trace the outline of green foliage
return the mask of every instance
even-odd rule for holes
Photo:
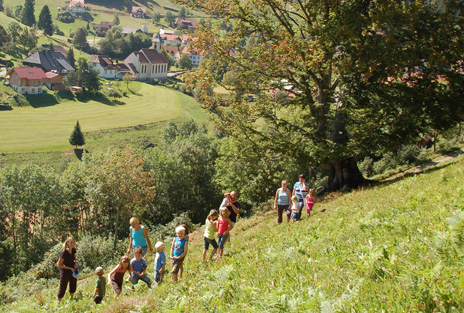
[[[185,54],[183,54],[178,62],[178,67],[189,70],[190,69],[193,67],[191,60],[189,56]]]
[[[39,16],[39,20],[37,25],[39,29],[43,30],[45,34],[49,36],[53,35],[54,27],[53,25],[52,18],[48,5],[44,5],[42,9]]]
[[[77,148],[77,146],[81,146],[85,145],[85,139],[80,127],[79,122],[80,121],[77,121],[72,133],[71,134],[69,140],[70,144],[76,146],[76,150]]]
[[[114,25],[119,25],[120,23],[119,15],[117,12],[114,16],[114,20],[112,21],[116,24]]]
[[[154,12],[153,17],[153,23],[157,23],[156,24],[160,22],[162,15],[158,12]]]
[[[69,12],[65,11],[67,12],[58,12],[57,15],[57,20],[62,22],[65,23],[69,24],[70,23],[74,23],[75,19],[73,15]]]
[[[29,106],[31,106],[30,105],[25,96],[21,94],[18,93],[14,95],[11,98],[9,104],[12,106],[22,107]]]
[[[87,30],[83,27],[79,27],[76,31],[73,38],[73,42],[76,48],[81,50],[85,51],[89,48],[89,44],[87,42],[87,34],[88,36]]]
[[[171,27],[172,25],[176,20],[176,17],[169,11],[165,14],[165,20]]]
[[[131,33],[128,35],[124,35],[121,33],[121,29],[117,27],[114,27],[107,33],[106,37],[98,42],[99,50],[100,54],[108,55],[114,58],[124,58],[128,56],[132,51],[137,51],[143,48],[149,48],[151,45],[151,39],[145,34],[138,32],[135,34]]]
[[[24,10],[22,11],[21,18],[21,23],[22,23],[27,26],[32,27],[36,22],[35,18],[34,11],[35,0],[25,0],[24,6]]]
[[[75,61],[74,51],[72,47],[70,47],[68,51],[67,56],[66,56],[69,61],[71,66],[74,67],[75,67],[75,63],[76,59]]]
[[[73,86],[79,86],[83,88],[84,92],[87,92],[91,94],[97,94],[101,87],[101,83],[99,77],[99,73],[97,69],[89,68],[87,60],[81,57],[78,62],[78,70],[71,72],[65,77],[64,82],[68,87]]]

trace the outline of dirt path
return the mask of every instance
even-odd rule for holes
[[[444,155],[442,155],[434,159],[430,162],[417,166],[411,168],[403,172],[394,175],[390,177],[383,180],[382,181],[382,182],[391,181],[398,179],[398,178],[412,174],[416,174],[421,172],[430,167],[436,166],[437,164],[445,162],[453,159],[459,156],[460,155],[464,154],[464,147],[460,149]]]

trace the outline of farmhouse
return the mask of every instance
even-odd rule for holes
[[[75,13],[85,13],[87,7],[85,3],[85,0],[70,0],[69,2],[68,11]]]
[[[179,61],[181,56],[179,48],[176,46],[163,46],[163,49],[172,56],[175,62]]]
[[[181,41],[180,37],[176,35],[164,34],[160,34],[160,37],[163,41],[164,45],[177,45],[181,43]]]
[[[139,51],[135,51],[130,54],[124,61],[124,62],[129,69],[131,74],[134,75],[137,80],[145,80],[161,79],[163,80],[167,78],[168,64],[168,60],[161,51],[161,47],[158,45],[156,49],[152,49],[144,48]]]
[[[92,55],[89,63],[90,67],[97,69],[99,72],[99,76],[104,78],[115,79],[122,79],[125,74],[130,72],[128,67],[123,63],[118,63],[117,61],[113,61],[109,56],[105,55]]]
[[[59,74],[64,76],[70,72],[75,70],[70,64],[69,60],[59,52],[45,50],[43,51],[37,51],[22,61],[25,66],[40,67],[46,72],[54,71]]]
[[[7,73],[7,77],[10,85],[16,92],[24,94],[38,94],[42,93],[44,79],[45,75],[44,71],[40,68],[26,67],[20,68],[13,68]]]
[[[96,32],[97,36],[101,37],[105,37],[107,32],[116,24],[112,22],[101,21],[100,24],[93,24],[93,27]]]
[[[191,18],[178,18],[174,24],[175,24],[177,29],[181,25],[185,25],[186,28],[194,30],[195,29],[198,27],[198,23],[195,19]]]
[[[137,18],[147,18],[147,12],[145,7],[133,6],[132,5],[131,15],[132,17]]]

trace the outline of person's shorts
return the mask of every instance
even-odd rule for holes
[[[163,276],[165,272],[163,270],[163,273],[159,273],[161,272],[157,270],[155,270],[155,275],[154,279],[157,284],[158,282],[158,284],[162,282],[163,278]]]
[[[300,212],[297,210],[292,210],[291,217],[291,219],[299,220],[300,218]]]
[[[148,250],[148,246],[141,246],[142,250],[142,256],[145,256]],[[132,247],[132,251],[134,255],[134,248],[136,247]],[[135,255],[134,256],[135,258]]]
[[[218,248],[220,249],[224,249],[224,246],[226,242],[229,235],[218,235]]]
[[[178,273],[181,266],[183,264],[184,258],[180,258],[182,259],[174,260],[172,263],[172,268],[171,273],[176,274]]]
[[[213,249],[217,249],[218,247],[218,245],[215,239],[210,239],[206,237],[204,237],[204,250],[208,250],[210,244],[212,245]]]

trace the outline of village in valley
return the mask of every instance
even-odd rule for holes
[[[139,33],[143,34],[151,39],[151,46],[134,51],[119,60],[107,55],[97,54],[91,54],[88,63],[89,68],[96,69],[99,77],[109,80],[122,80],[122,79],[153,82],[153,80],[166,80],[171,66],[178,64],[182,56],[188,59],[180,70],[199,66],[203,53],[192,47],[190,43],[196,39],[190,34],[199,26],[198,19],[179,16],[171,24],[172,28],[161,28],[152,34],[148,32],[152,17],[148,16],[146,7],[140,6],[132,6],[130,10],[130,16],[133,21],[132,25],[140,24],[139,28],[118,25],[113,21],[102,21],[98,23],[89,23],[95,36],[100,39],[104,38],[111,29],[117,27],[122,36]],[[30,95],[43,93],[46,86],[50,91],[56,91],[68,89],[74,93],[82,93],[82,86],[66,86],[64,78],[75,70],[75,61],[68,60],[69,50],[75,46],[69,38],[67,44],[42,44],[16,66],[10,69],[6,74],[5,84],[9,85],[18,93]],[[84,0],[72,0],[66,5],[60,7],[59,11],[78,16],[82,14],[92,14],[91,8]],[[168,8],[170,13],[179,13],[178,9]],[[172,19],[176,15],[170,14]],[[88,39],[89,44],[93,41]]]

